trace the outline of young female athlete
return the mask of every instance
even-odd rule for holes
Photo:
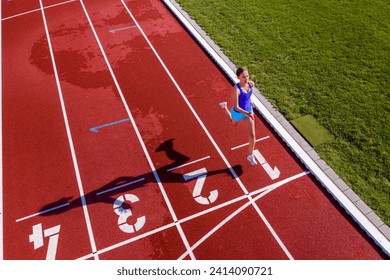
[[[227,102],[220,103],[220,106],[224,109],[228,116],[234,126],[244,119],[247,125],[249,136],[249,154],[247,158],[252,165],[256,165],[257,163],[253,154],[255,143],[255,135],[254,114],[253,114],[251,98],[252,94],[252,88],[254,84],[249,78],[249,71],[245,68],[238,68],[236,72],[239,82],[234,86],[233,91],[233,106],[230,112],[227,106]]]

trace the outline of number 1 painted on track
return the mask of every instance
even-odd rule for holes
[[[188,173],[184,174],[183,177],[185,180],[189,180],[194,178],[197,177],[197,179],[193,192],[193,197],[197,203],[205,205],[210,204],[211,204],[217,200],[218,196],[218,190],[215,190],[211,191],[208,197],[205,197],[201,195],[202,190],[207,176],[207,172],[206,168],[202,168],[195,171]]]
[[[279,178],[280,174],[281,174],[277,167],[276,166],[272,169],[271,167],[265,159],[257,149],[253,151],[253,154],[273,181],[274,180],[278,178]]]

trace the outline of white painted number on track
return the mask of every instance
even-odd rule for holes
[[[197,179],[193,192],[193,199],[200,204],[205,204],[203,205],[211,204],[217,200],[218,196],[218,190],[215,190],[211,191],[208,197],[205,197],[201,195],[202,190],[207,176],[207,172],[206,168],[201,168],[201,169],[188,173],[184,174],[183,176],[185,180],[190,180],[196,177],[197,177]]]
[[[256,148],[253,153],[256,158],[273,181],[274,180],[280,177],[280,172],[276,166],[272,169],[271,167],[259,151]]]
[[[113,205],[114,212],[119,216],[118,221],[118,225],[120,229],[124,232],[129,233],[133,233],[140,230],[144,225],[147,217],[143,216],[138,218],[135,224],[129,224],[128,225],[127,220],[131,215],[132,217],[132,211],[128,208],[126,208],[126,209],[122,207],[126,200],[132,203],[139,201],[138,197],[132,194],[125,194],[117,198]]]
[[[34,243],[34,250],[38,249],[44,245],[44,237],[49,237],[48,248],[46,258],[46,260],[54,260],[56,255],[57,248],[60,228],[60,225],[55,226],[47,229],[43,231],[42,228],[42,223],[35,225],[32,228],[33,231],[31,235],[29,235],[29,241]]]

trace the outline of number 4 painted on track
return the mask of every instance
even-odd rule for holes
[[[46,258],[46,260],[54,260],[56,255],[57,248],[60,228],[60,225],[55,226],[44,230],[43,232],[42,227],[42,223],[35,225],[32,227],[33,231],[31,235],[29,235],[29,241],[34,243],[34,250],[38,249],[44,245],[44,237],[49,237],[49,241],[47,253]]]
[[[218,196],[218,190],[215,190],[211,191],[208,197],[205,197],[201,195],[202,190],[207,176],[207,172],[206,168],[201,168],[201,169],[188,173],[184,174],[183,176],[185,180],[189,180],[197,177],[197,179],[193,192],[193,199],[200,204],[205,204],[203,205],[211,204],[217,200]]]
[[[265,159],[257,149],[255,150],[254,150],[253,154],[273,181],[274,180],[280,177],[280,172],[276,166],[272,169],[271,167]]]

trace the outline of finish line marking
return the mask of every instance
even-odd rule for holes
[[[135,25],[131,26],[129,26],[116,29],[109,30],[110,33],[115,33],[115,32],[123,30],[138,27]]]
[[[99,129],[100,129],[111,126],[119,124],[125,122],[130,121],[130,118],[125,118],[127,119],[124,119],[117,121],[109,123],[99,126],[95,127],[90,129],[91,132],[97,133]]]
[[[233,204],[246,199],[248,195],[243,195],[223,203],[181,219],[179,220],[139,235],[110,246],[102,249],[97,252],[97,254],[102,254],[121,247],[157,233],[168,229],[174,227],[176,223],[182,224],[200,217],[213,212],[217,210]],[[285,179],[281,181],[251,192],[250,195],[256,195],[255,200],[258,200],[274,190],[287,184],[299,178],[311,174],[308,170]],[[232,213],[228,218],[221,222],[225,225],[232,218],[239,213],[245,209],[250,206],[250,202],[248,202]],[[208,233],[204,236],[193,246],[198,247],[204,240],[208,238],[220,228],[222,227],[222,224],[214,228]],[[93,253],[91,253],[82,257],[78,258],[78,260],[85,260],[93,257]],[[189,253],[187,250],[182,256],[178,258],[179,260],[185,258]]]
[[[290,182],[307,175],[310,174],[310,171],[306,171],[285,179],[281,181],[260,189],[252,192],[251,191],[250,195],[257,195],[253,199],[255,202],[269,193],[278,188],[285,185]],[[200,239],[191,247],[192,251],[196,249],[200,245],[207,239],[226,224],[232,219],[240,213],[251,205],[251,201],[248,201],[227,217]],[[184,259],[188,255],[188,251],[178,258],[180,260]],[[245,196],[241,196],[235,200],[239,200]],[[265,221],[264,222],[269,225],[269,223],[264,217]],[[186,218],[179,221],[182,222],[186,221]],[[283,249],[287,251],[287,249],[283,244]],[[289,254],[290,259],[294,258]],[[229,201],[223,204],[230,203]],[[192,216],[188,217],[192,219]],[[277,240],[279,244],[280,240]],[[211,211],[210,210],[205,211]]]

